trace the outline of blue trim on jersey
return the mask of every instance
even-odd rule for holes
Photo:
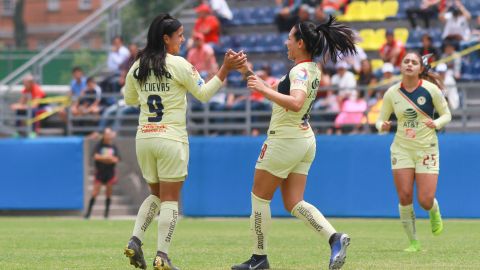
[[[415,91],[411,92],[411,93],[407,91],[402,87],[400,87],[401,92],[409,99],[421,110],[426,114],[429,116],[433,118],[434,116],[434,109],[433,99],[429,91],[425,88],[421,86],[419,86]],[[422,105],[418,102],[422,100],[421,97],[425,98],[425,102]]]

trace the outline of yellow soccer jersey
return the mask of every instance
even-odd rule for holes
[[[401,83],[397,83],[388,89],[384,96],[383,104],[379,118],[376,125],[379,131],[383,122],[388,120],[393,112],[397,119],[397,130],[394,141],[398,145],[408,149],[418,149],[436,147],[438,142],[435,130],[426,126],[424,123],[427,119],[433,119],[435,111],[441,116],[434,121],[438,130],[451,121],[451,115],[447,103],[441,91],[437,86],[430,82],[425,80],[420,80],[418,87],[411,93],[407,92],[403,87]]]
[[[321,73],[315,62],[308,61],[310,62],[301,62],[291,69],[287,75],[283,77],[278,85],[278,92],[289,96],[291,90],[300,90],[306,92],[306,99],[303,106],[299,112],[294,112],[284,108],[274,103],[272,111],[272,115],[268,132],[268,137],[281,138],[298,138],[314,136],[313,132],[308,121],[310,117],[310,112],[316,96],[321,76]]]
[[[138,71],[139,64],[138,60],[133,64],[126,77],[125,98],[125,102],[129,105],[140,105],[140,111],[139,124],[136,137],[138,139],[142,138],[161,137],[183,142],[188,143],[188,137],[186,129],[186,116],[187,102],[186,95],[187,91],[191,92],[196,98],[202,101],[206,101],[218,91],[222,85],[222,81],[215,75],[206,85],[195,68],[182,57],[167,54],[166,59],[166,69],[168,72],[158,80],[152,73],[147,79],[145,83],[142,84],[135,78]]]

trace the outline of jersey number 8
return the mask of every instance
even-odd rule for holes
[[[147,103],[149,110],[150,113],[154,113],[157,115],[153,117],[148,117],[148,121],[151,122],[159,122],[162,120],[163,112],[164,106],[163,108],[161,97],[158,95],[150,95],[149,97],[148,95]]]

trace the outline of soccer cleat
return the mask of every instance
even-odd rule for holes
[[[252,255],[250,259],[241,264],[235,265],[230,268],[233,270],[251,270],[270,269],[269,263],[266,255],[263,256],[259,255]]]
[[[157,254],[154,260],[153,265],[155,270],[181,270],[172,264],[170,259],[169,259],[167,254],[159,251],[157,251]]]
[[[146,269],[147,268],[142,249],[141,248],[142,244],[140,240],[136,237],[132,236],[126,248],[125,249],[124,254],[129,258],[131,266],[132,264],[136,268]]]
[[[404,251],[409,252],[417,252],[421,250],[420,246],[420,242],[417,240],[412,240],[409,247],[405,249],[404,250]]]
[[[331,245],[331,254],[329,266],[329,270],[333,270],[340,269],[344,265],[346,257],[346,250],[350,243],[350,238],[347,234],[343,233],[335,233],[335,234],[331,236],[330,247]]]
[[[432,213],[431,211],[429,212],[431,228],[432,232],[433,235],[437,236],[441,234],[443,230],[443,224],[441,216],[439,209],[438,210]]]

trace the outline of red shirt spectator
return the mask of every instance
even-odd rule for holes
[[[380,55],[383,61],[386,62],[392,63],[394,66],[399,67],[404,56],[405,56],[406,50],[404,44],[400,41],[394,39],[394,35],[392,29],[391,31],[390,29],[386,31],[386,43],[381,47],[380,51]]]
[[[216,17],[211,14],[211,10],[209,6],[205,4],[201,4],[194,10],[197,12],[198,16],[194,26],[194,32],[199,32],[205,35],[205,43],[219,43],[220,27],[220,23]]]
[[[34,99],[38,99],[43,98],[46,96],[45,94],[39,85],[33,82],[32,83],[30,86],[26,86],[22,91],[22,94],[31,94],[32,101]]]
[[[193,38],[194,43],[192,48],[188,52],[187,56],[187,60],[199,71],[201,75],[208,75],[203,79],[208,79],[212,77],[218,70],[218,64],[217,64],[213,48],[209,45],[204,42],[205,36],[201,33],[194,33]]]

